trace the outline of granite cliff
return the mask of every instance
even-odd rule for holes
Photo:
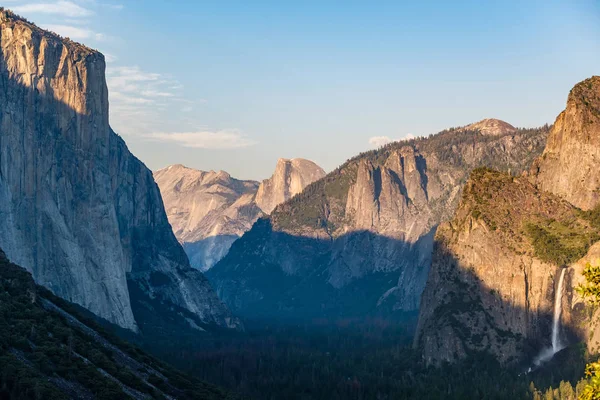
[[[578,84],[570,93],[565,111],[560,114],[549,135],[547,147],[533,165],[529,174],[516,177],[489,170],[478,170],[472,174],[454,218],[438,228],[432,266],[422,299],[415,345],[422,350],[426,362],[436,364],[463,358],[475,351],[487,351],[504,363],[523,361],[530,362],[551,346],[554,318],[558,321],[557,340],[563,345],[584,341],[592,352],[599,349],[598,312],[589,307],[574,289],[584,281],[582,271],[587,263],[596,264],[600,263],[600,227],[597,207],[597,184],[600,173],[591,164],[599,155],[600,115],[600,80],[595,77]],[[563,285],[559,284],[561,274],[564,280]],[[561,348],[555,344],[553,352]]]
[[[275,171],[271,178],[262,181],[256,194],[256,203],[261,210],[266,214],[270,214],[276,206],[288,200],[303,190],[308,185],[322,178],[326,175],[325,171],[313,162],[308,160],[296,158],[297,159],[279,159],[277,163]]]
[[[596,206],[600,199],[600,174],[597,167],[600,160],[600,76],[595,76],[576,85],[569,94],[566,109],[559,115],[549,136],[547,145],[542,156],[534,164],[531,171],[538,186],[542,189],[559,195],[578,207],[587,210]]]
[[[429,137],[394,143],[380,149],[362,154],[350,160],[324,178],[310,185],[300,194],[275,208],[269,217],[259,220],[250,231],[232,245],[230,253],[206,274],[223,300],[241,315],[304,318],[362,316],[369,314],[415,312],[427,277],[433,244],[433,236],[438,223],[450,219],[460,197],[461,189],[470,171],[481,164],[519,173],[524,170],[543,149],[548,129],[516,130],[506,133],[490,134],[464,127],[445,131]]]
[[[103,55],[86,47],[43,30],[3,9],[0,13],[0,170],[0,216],[3,226],[0,236],[0,245],[10,259],[26,268],[39,284],[46,286],[59,296],[85,307],[102,318],[134,331],[144,321],[137,321],[132,308],[133,303],[152,299],[165,305],[165,309],[174,308],[186,311],[197,323],[233,326],[237,324],[201,273],[191,268],[184,252],[171,231],[158,189],[149,170],[129,152],[125,143],[109,126],[108,109],[108,92],[105,80],[105,60]]]
[[[193,267],[205,272],[209,269],[227,254],[232,243],[249,230],[258,218],[272,211],[272,207],[298,194],[310,183],[324,176],[325,172],[312,161],[301,159],[279,159],[273,176],[259,184],[258,182],[237,180],[224,171],[210,172],[199,171],[179,165],[174,165],[155,172],[154,176],[161,191],[169,221],[177,238],[183,245]]]

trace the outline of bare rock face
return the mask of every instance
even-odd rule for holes
[[[438,224],[451,218],[459,200],[462,187],[472,168],[485,165],[517,172],[524,171],[543,149],[548,128],[520,130],[504,135],[488,136],[477,130],[452,129],[429,137],[394,143],[381,149],[361,154],[306,188],[303,192],[275,208],[269,217],[261,220],[239,240],[235,242],[227,256],[206,274],[223,300],[238,313],[248,316],[293,317],[306,319],[411,312],[417,311],[431,262],[434,233]]]
[[[534,164],[531,171],[538,186],[542,189],[559,195],[578,207],[587,210],[595,207],[600,199],[600,172],[598,165],[600,158],[600,77],[595,76],[576,85],[569,94],[566,109],[559,115],[549,136],[547,146],[542,155]]]
[[[497,119],[486,119],[469,125],[462,129],[467,130],[475,130],[480,132],[484,135],[489,135],[493,136],[498,135],[504,135],[514,133],[518,130],[515,127],[508,123]]]
[[[600,347],[599,314],[577,294],[575,288],[586,281],[582,274],[586,264],[598,265],[600,258],[599,228],[593,212],[583,212],[579,209],[590,210],[598,205],[598,178],[596,161],[600,156],[600,77],[594,77],[576,85],[569,95],[566,110],[560,114],[550,132],[545,150],[534,162],[529,175],[516,178],[491,171],[478,171],[472,175],[457,212],[452,220],[438,228],[432,266],[422,300],[415,345],[422,350],[426,362],[436,364],[463,358],[472,351],[487,351],[506,364],[529,356],[529,362],[544,348],[549,347],[556,306],[561,310],[558,333],[560,342],[566,344],[584,341],[593,352]],[[564,271],[563,292],[558,291],[560,277]]]
[[[256,203],[265,213],[270,214],[275,207],[299,193],[309,184],[322,178],[326,175],[324,170],[311,161],[303,159],[279,159],[274,173],[272,177],[263,181],[259,187],[256,196]]]
[[[600,243],[592,246],[586,255],[567,269],[562,294],[557,291],[561,268],[554,263],[540,259],[527,232],[528,224],[536,223],[559,232],[568,229],[576,233],[593,232],[592,228],[575,207],[555,195],[539,190],[524,177],[515,177],[490,170],[476,170],[465,188],[461,203],[453,219],[438,228],[431,270],[422,298],[415,346],[420,349],[426,362],[437,365],[458,360],[475,351],[483,351],[493,354],[502,364],[526,360],[532,362],[543,349],[550,347],[555,300],[558,295],[562,309],[559,336],[562,343],[597,340],[597,326],[591,330],[586,328],[592,320],[586,305],[573,288],[584,279],[581,273],[587,259],[597,259]],[[553,246],[558,247],[563,243],[558,241]]]
[[[241,181],[233,178],[225,172],[204,172],[178,165],[174,165],[153,173],[161,192],[169,221],[178,240],[183,244],[192,266],[202,271],[208,270],[225,255],[234,241],[250,228],[262,213],[261,209],[255,204],[254,200],[259,184],[253,181]]]
[[[0,11],[0,212],[3,228],[0,234],[0,245],[12,261],[28,269],[37,281],[65,299],[80,304],[96,314],[123,327],[136,330],[139,322],[133,312],[130,287],[135,287],[145,296],[188,311],[201,323],[233,326],[237,324],[201,273],[190,268],[185,254],[172,233],[165,214],[160,194],[149,170],[129,152],[123,140],[111,130],[108,121],[108,92],[105,80],[105,59],[100,53],[46,32],[6,11]]]
[[[226,255],[233,242],[249,230],[259,217],[272,211],[273,207],[299,193],[309,184],[323,176],[323,170],[314,163],[303,159],[284,160],[280,158],[275,172],[271,178],[262,182],[236,180],[224,171],[214,172],[199,171],[179,165],[172,165],[153,174],[161,191],[166,208],[167,215],[177,238],[183,245],[193,267],[206,272]]]

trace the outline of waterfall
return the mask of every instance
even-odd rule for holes
[[[560,320],[562,309],[563,288],[564,284],[564,276],[567,268],[562,268],[561,271],[555,293],[552,329],[551,336],[551,347],[543,349],[539,355],[534,360],[534,366],[530,367],[528,372],[529,372],[542,364],[548,361],[558,352],[564,348],[564,345],[561,343],[559,334],[560,330]]]
[[[562,308],[563,286],[564,276],[566,268],[562,268],[557,287],[555,296],[554,313],[553,317],[552,336],[552,349],[553,355],[559,351],[563,348],[559,335],[560,327],[560,319]]]

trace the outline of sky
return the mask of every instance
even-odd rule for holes
[[[414,1],[300,1],[32,0],[4,0],[0,3],[39,25],[101,51],[106,56],[111,127],[125,139],[131,151],[153,171],[176,163],[203,170],[225,170],[236,178],[261,180],[271,176],[278,158],[309,158],[329,171],[356,154],[395,140],[434,133],[450,127],[461,126],[487,118],[499,118],[519,127],[535,127],[552,122],[564,107],[569,90],[578,82],[593,75],[600,75],[600,2],[596,0]]]

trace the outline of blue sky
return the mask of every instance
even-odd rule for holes
[[[465,125],[489,117],[504,119],[516,126],[530,127],[551,123],[564,106],[568,92],[575,83],[600,72],[600,2],[595,0],[457,1],[249,1],[5,0],[1,3],[40,25],[98,49],[106,55],[111,106],[111,126],[126,139],[131,150],[153,170],[178,162],[202,170],[225,170],[239,178],[263,179],[272,174],[277,158],[310,158],[329,171],[353,155],[386,141],[433,133],[448,127]]]

